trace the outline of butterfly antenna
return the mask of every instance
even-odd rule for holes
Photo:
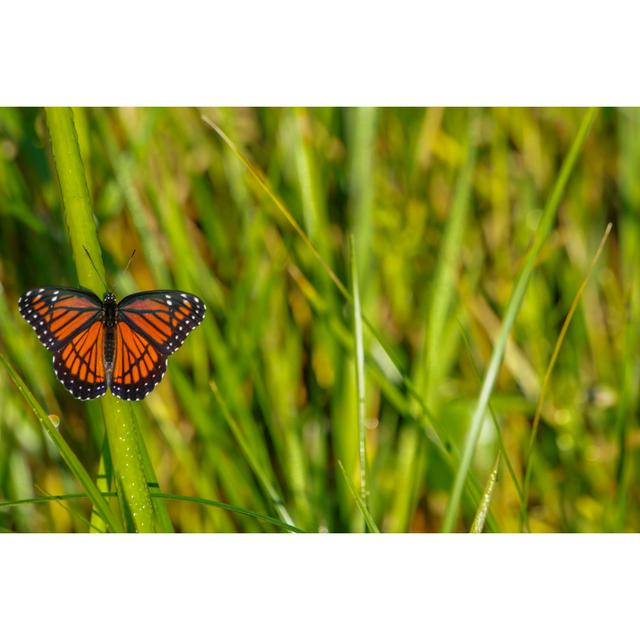
[[[96,273],[100,279],[103,283],[106,291],[110,290],[109,289],[106,282],[99,272],[95,265],[95,264],[89,252],[85,246],[83,244],[83,248],[93,267]]]

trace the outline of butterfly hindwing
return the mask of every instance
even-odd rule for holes
[[[61,288],[48,287],[30,290],[19,299],[19,309],[24,318],[31,324],[44,346],[51,351],[56,352],[100,317],[102,313],[102,302],[96,295],[88,291]]]
[[[129,324],[120,321],[116,327],[115,336],[115,359],[113,365],[111,388],[113,394],[125,400],[139,400],[145,397],[163,378],[167,365],[167,356],[159,351],[146,336],[132,328]]]
[[[105,395],[107,384],[103,356],[105,329],[99,318],[83,330],[75,333],[73,337],[53,355],[54,369],[58,378],[75,398],[83,400],[93,399]]]
[[[197,296],[184,292],[172,290],[158,290],[139,293],[125,297],[119,304],[119,320],[126,323],[136,332],[144,335],[154,346],[160,352],[169,355],[178,349],[192,330],[199,325],[204,317],[206,309],[205,305]]]

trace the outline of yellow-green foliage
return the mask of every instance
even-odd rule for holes
[[[208,317],[170,360],[167,375],[155,391],[133,407],[159,490],[175,531],[398,531],[440,531],[479,394],[505,314],[563,163],[585,117],[585,109],[73,109],[108,282],[119,297],[148,288],[179,288],[205,299]],[[551,230],[538,255],[491,394],[455,522],[455,529],[468,531],[480,507],[485,531],[636,531],[640,526],[636,470],[640,377],[640,109],[609,109],[598,112],[572,169]],[[100,403],[75,401],[56,380],[49,355],[17,311],[17,298],[30,287],[78,285],[43,109],[1,108],[0,113],[0,350],[66,440],[93,480],[97,478],[106,433]],[[85,492],[5,368],[0,362],[0,502],[28,501],[0,508],[0,528],[11,531],[89,531],[93,521],[89,499],[40,500]],[[527,503],[522,488],[536,402],[563,323],[609,221],[614,228],[581,298],[550,377],[531,460]],[[362,322],[367,470],[363,492],[356,373],[352,270],[357,280]],[[137,253],[128,271],[123,270],[133,249]]]

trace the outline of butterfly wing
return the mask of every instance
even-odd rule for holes
[[[30,290],[19,299],[19,309],[24,318],[29,322],[46,348],[57,353],[64,346],[88,329],[95,322],[102,317],[102,302],[96,295],[89,291],[48,287]]]
[[[139,400],[143,398],[160,382],[166,371],[167,363],[167,356],[161,352],[145,335],[133,329],[126,322],[118,321],[115,332],[115,354],[111,382],[111,390],[113,394],[125,400]]]
[[[189,332],[199,325],[205,315],[205,304],[194,295],[172,290],[159,290],[139,293],[128,296],[121,301],[118,308],[118,324],[116,330],[116,351],[111,389],[114,394],[121,398],[129,400],[138,400],[143,398],[160,382],[166,371],[167,357],[181,346]]]
[[[58,378],[75,398],[83,400],[93,399],[104,395],[106,391],[106,373],[104,367],[104,345],[105,329],[101,319],[97,319],[80,331],[76,331],[73,335],[53,356],[54,369]]]
[[[124,322],[137,333],[142,335],[161,353],[169,355],[177,350],[182,344],[190,332],[202,322],[206,309],[205,304],[196,295],[174,290],[159,290],[138,293],[125,297],[119,304],[119,322]]]
[[[103,303],[96,295],[88,291],[48,287],[28,291],[19,301],[20,312],[34,328],[41,342],[53,353],[55,374],[74,397],[85,400],[103,395],[110,380],[112,393],[123,399],[138,400],[147,395],[161,380],[166,370],[168,356],[181,346],[189,332],[201,323],[205,313],[205,304],[194,295],[172,290],[149,291],[128,296],[118,305],[118,319],[115,329],[115,356],[111,371],[105,371],[104,354],[105,328],[103,322]]]

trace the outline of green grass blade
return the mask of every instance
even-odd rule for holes
[[[424,396],[426,404],[432,409],[436,401],[437,391],[446,372],[443,368],[451,366],[450,362],[442,363],[440,355],[446,326],[451,317],[451,312],[456,294],[456,281],[461,262],[465,235],[469,214],[477,152],[479,123],[476,113],[472,111],[469,115],[469,130],[466,157],[458,177],[450,214],[447,220],[442,243],[434,276],[433,290],[427,324],[427,335],[422,363],[423,374],[426,379]]]
[[[367,506],[353,486],[341,461],[338,459],[338,464],[341,470],[344,479],[357,505],[361,512],[369,530],[374,533],[380,533],[379,529],[376,524]]]
[[[359,446],[360,484],[360,498],[364,504],[368,505],[366,448],[365,399],[365,371],[361,308],[358,280],[358,274],[355,245],[353,235],[350,239],[351,276],[353,303],[352,311],[353,315],[353,337],[355,357],[355,367],[357,394],[357,426]]]
[[[138,440],[140,455],[146,483],[150,490],[154,507],[155,515],[157,519],[159,531],[166,533],[173,533],[174,529],[164,502],[155,500],[153,490],[157,490],[159,486],[157,478],[148,452],[144,443],[139,423],[137,419],[135,409],[132,412],[136,436]]]
[[[374,212],[375,190],[375,156],[376,128],[378,113],[375,107],[355,107],[347,110],[346,117],[349,124],[349,148],[354,150],[350,153],[349,180],[349,214],[350,226],[355,237],[357,262],[363,289],[361,297],[367,301],[369,292],[363,284],[368,283],[372,265],[372,241],[375,236]]]
[[[469,473],[474,452],[480,435],[485,413],[502,361],[508,337],[524,298],[538,256],[554,224],[558,207],[565,188],[597,111],[592,107],[586,112],[572,145],[566,157],[550,197],[546,205],[536,231],[533,244],[527,256],[507,308],[499,336],[494,347],[463,447],[462,454],[445,515],[442,529],[446,532],[452,531],[455,525],[460,505],[460,501],[467,476]]]
[[[111,479],[107,473],[105,458],[105,450],[108,457],[108,443],[105,438],[102,449],[103,453],[100,457],[98,465],[98,471],[96,479],[96,486],[103,496],[111,492],[109,484]],[[96,532],[104,530],[105,525],[98,511],[93,509],[90,522],[91,524],[91,531]],[[115,493],[113,495],[117,497]]]
[[[0,502],[0,509],[16,507],[24,505],[39,504],[45,504],[49,502],[60,501],[65,501],[89,499],[88,493],[74,493],[72,494],[48,495],[8,501]],[[106,492],[100,494],[104,498],[117,495],[114,493]]]
[[[442,382],[454,364],[452,357],[446,355],[452,349],[443,349],[445,331],[455,318],[456,286],[461,260],[465,236],[468,232],[467,220],[471,209],[478,140],[479,113],[472,109],[466,116],[466,141],[464,145],[464,157],[457,176],[450,209],[443,231],[443,236],[433,276],[422,283],[428,303],[423,341],[417,357],[412,377],[426,405],[435,414],[440,412]],[[420,494],[419,488],[423,474],[420,469],[426,466],[430,454],[420,431],[411,431],[403,436],[401,448],[402,463],[399,470],[397,483],[399,490],[396,495],[391,524],[391,531],[405,531]]]
[[[154,499],[160,499],[185,502],[220,508],[231,512],[261,520],[294,533],[306,533],[306,531],[288,522],[274,518],[270,516],[222,502],[204,498],[178,495],[160,492],[152,492]]]
[[[105,274],[100,247],[76,132],[72,110],[68,108],[47,108],[46,113],[48,129],[64,207],[64,217],[79,282],[81,286],[99,292],[104,288]],[[121,508],[131,529],[140,532],[152,532],[159,529],[145,477],[136,429],[129,405],[109,394],[101,400]],[[91,256],[95,265],[95,269],[85,252],[85,247]]]
[[[262,174],[240,151],[237,147],[215,123],[209,118],[203,115],[203,121],[216,132],[229,147],[256,180],[299,236],[320,264],[326,273],[346,299],[350,301],[350,293],[336,274],[326,261],[297,221],[284,204],[271,188],[265,177]]]
[[[184,502],[218,508],[234,513],[264,521],[294,533],[307,533],[304,530],[270,516],[215,500],[190,496],[185,496],[156,491],[152,491],[153,500],[161,502],[170,501]],[[77,493],[73,494],[51,495],[0,502],[0,509],[25,505],[42,504],[50,502],[61,502],[71,500],[88,499],[88,495],[84,493]],[[101,494],[103,498],[117,496],[115,492],[105,492]]]
[[[470,529],[470,533],[482,533],[491,501],[497,481],[498,474],[501,457],[499,452],[490,474],[479,506]]]
[[[524,500],[522,487],[521,487],[510,459],[507,452],[501,428],[495,412],[490,401],[489,401],[488,408],[497,436],[500,456],[503,456],[509,475],[511,478],[520,502],[522,504]],[[479,369],[474,357],[469,338],[461,323],[460,327],[465,345],[469,354],[469,357],[478,380],[480,381],[481,377]]]
[[[640,370],[637,365],[640,348],[640,246],[640,228],[636,214],[640,201],[640,183],[638,179],[638,161],[640,157],[640,139],[638,135],[640,119],[640,111],[636,108],[626,108],[618,111],[618,136],[620,151],[616,157],[621,213],[628,214],[618,216],[617,230],[620,246],[619,269],[625,307],[625,326],[622,347],[623,357],[616,367],[620,372],[620,400],[617,407],[615,429],[617,433],[618,451],[616,465],[616,487],[611,521],[608,528],[613,531],[633,531],[638,528],[630,524],[635,514],[633,495],[634,487],[637,483],[637,464],[631,443],[635,424],[633,416],[637,416],[640,403]]]
[[[525,468],[523,484],[523,494],[521,520],[523,530],[529,530],[527,506],[529,495],[531,471],[532,467],[531,463],[546,393],[557,358],[574,315],[604,247],[613,225],[609,223],[606,228],[599,245],[586,274],[572,302],[555,344],[554,349],[544,376],[532,426],[530,439],[525,458]]]
[[[269,479],[248,443],[240,427],[231,414],[227,405],[215,382],[211,381],[210,385],[222,410],[224,417],[236,440],[240,446],[250,467],[256,475],[269,499],[272,503],[275,509],[287,524],[293,525],[293,521],[286,508],[284,502]]]
[[[80,461],[51,421],[48,415],[2,353],[0,353],[0,360],[7,370],[10,377],[19,391],[27,402],[40,423],[59,451],[62,458],[80,484],[85,490],[95,509],[112,532],[122,532],[123,528],[118,518],[111,510],[98,488],[93,482]]]

